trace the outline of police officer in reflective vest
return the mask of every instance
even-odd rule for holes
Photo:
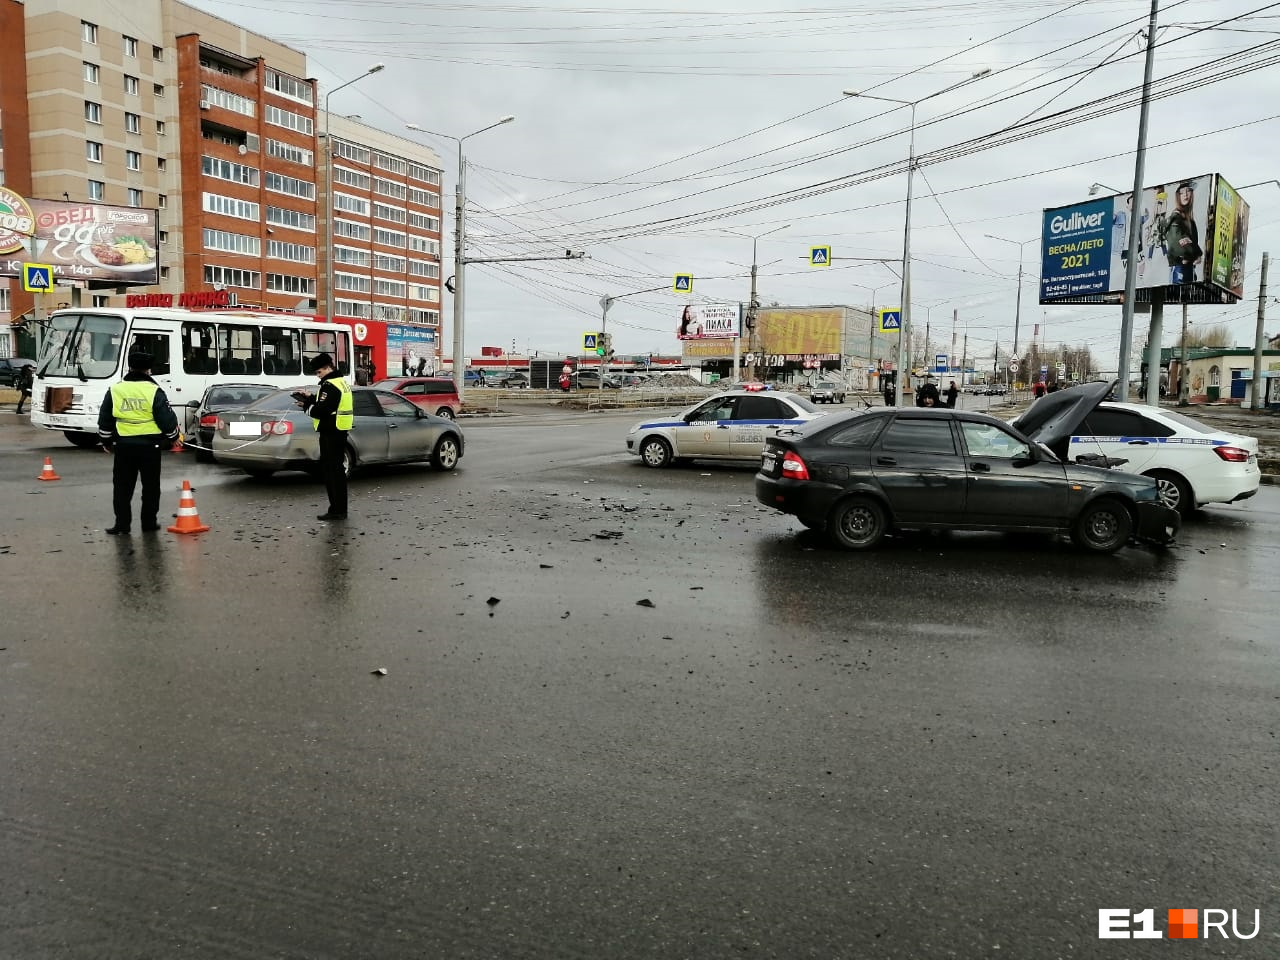
[[[144,352],[133,351],[127,357],[129,370],[122,381],[112,385],[100,409],[98,424],[100,441],[107,452],[114,452],[113,477],[113,506],[116,524],[105,531],[112,536],[131,532],[131,504],[135,487],[141,476],[141,528],[145,533],[159,530],[158,515],[160,500],[161,456],[179,437],[177,418],[163,391],[150,376],[152,357]]]
[[[348,511],[347,479],[344,464],[348,433],[354,425],[354,408],[351,387],[335,368],[331,354],[323,353],[316,356],[312,364],[312,371],[320,380],[319,391],[314,395],[301,391],[292,394],[302,408],[311,412],[313,426],[319,435],[320,455],[320,466],[328,497],[328,510],[316,518],[325,521],[345,519]]]

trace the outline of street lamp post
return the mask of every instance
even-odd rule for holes
[[[1040,238],[1036,237],[1026,241],[1018,241],[989,234],[985,234],[986,237],[1013,244],[1019,247],[1019,263],[1017,283],[1017,293],[1015,311],[1015,324],[1011,357],[1018,357],[1020,318],[1020,311],[1023,275],[1023,252],[1026,245],[1035,242],[1039,242]],[[1101,186],[1097,184],[1093,186]]]
[[[913,178],[915,165],[914,138],[916,123],[916,109],[919,103],[945,93],[990,73],[988,68],[973,74],[965,80],[917,100],[911,101],[874,95],[851,89],[842,91],[845,96],[882,101],[910,108],[909,146],[904,227],[904,245],[901,287],[901,312],[898,355],[898,374],[895,380],[895,406],[902,406],[905,367],[909,359],[911,310],[910,266],[911,262],[910,249]]]
[[[333,322],[335,311],[334,282],[334,244],[333,161],[334,156],[330,131],[330,118],[329,99],[336,92],[384,69],[384,63],[375,63],[362,74],[326,92],[324,104],[324,130],[325,150],[327,155],[326,172],[326,311],[329,322]]]
[[[750,281],[751,279],[750,294],[746,323],[749,335],[748,346],[748,353],[755,352],[756,335],[755,331],[759,305],[757,285],[758,265],[757,249],[759,239],[786,229],[792,225],[786,224],[755,235],[743,234],[728,230],[723,231],[732,235],[752,239],[753,245]],[[756,365],[752,363],[751,368],[751,379],[755,378]],[[735,368],[732,372],[734,378],[739,379],[739,371]]]
[[[464,269],[467,262],[464,251],[465,243],[465,162],[463,154],[463,141],[501,125],[511,122],[516,118],[512,115],[505,115],[492,124],[461,137],[457,137],[429,130],[413,123],[405,124],[408,129],[452,140],[457,143],[457,187],[455,193],[455,245],[454,254],[455,266],[453,294],[453,370],[455,387],[459,398],[463,397],[465,384],[464,295]]]

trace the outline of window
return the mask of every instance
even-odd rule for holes
[[[315,185],[310,181],[285,176],[267,171],[265,175],[265,188],[269,190],[308,199],[314,199],[315,193]]]
[[[335,310],[339,316],[371,319],[371,309],[369,303],[339,299],[335,299]]]
[[[405,258],[383,253],[374,253],[372,264],[375,269],[395,273],[406,273],[407,262]]]
[[[221,374],[258,374],[262,373],[260,331],[258,327],[238,326],[223,324],[217,328],[219,368]]]
[[[381,413],[386,417],[402,419],[416,419],[418,415],[416,405],[408,400],[386,391],[381,391],[374,394],[374,395],[381,408]]]
[[[827,441],[833,445],[855,447],[866,447],[871,445],[884,423],[884,418],[878,417],[866,417],[840,430]]]
[[[109,295],[94,295],[92,298],[92,306],[96,308],[109,306]]]
[[[250,117],[256,117],[256,102],[250,99],[207,84],[201,84],[201,100],[213,105]]]
[[[408,248],[412,251],[431,255],[438,256],[440,252],[439,241],[417,236],[410,236],[408,239]]]
[[[410,283],[408,286],[408,299],[423,301],[434,302],[438,300],[438,294],[435,288],[420,284]]]
[[[158,235],[159,243],[164,244],[168,243],[169,236],[168,235],[168,231],[164,230],[159,230]]]
[[[315,247],[275,240],[268,240],[267,257],[305,263],[314,263],[316,254]]]
[[[258,203],[206,192],[203,196],[203,209],[208,212],[258,222],[260,208]]]
[[[373,154],[373,165],[379,168],[402,175],[406,175],[408,168],[407,162],[399,158],[395,157],[379,152]]]
[[[87,193],[89,200],[94,201],[101,201],[104,199],[105,185],[102,181],[88,180]]]
[[[375,227],[374,232],[374,242],[379,244],[401,248],[406,247],[407,234],[400,232],[387,230]]]
[[[259,169],[208,156],[202,156],[202,172],[206,175],[216,178],[256,187],[259,182]]]
[[[735,396],[720,398],[706,402],[685,417],[685,422],[690,423],[725,420],[732,420],[739,398]]]
[[[279,126],[309,135],[313,135],[313,122],[311,118],[284,109],[267,103],[264,107],[264,118],[267,123]]]
[[[261,274],[256,271],[227,267],[204,265],[204,282],[210,284],[220,284],[255,290],[261,289]]]
[[[335,209],[367,216],[370,208],[368,201],[348,194],[335,191],[333,195],[333,205]]]
[[[440,321],[440,314],[438,310],[434,310],[413,308],[409,308],[407,312],[409,321],[411,322],[438,326]]]
[[[268,273],[266,290],[270,291],[311,295],[315,295],[316,281],[310,278],[274,273]]]
[[[125,74],[123,78],[124,84],[124,92],[129,95],[137,96],[139,92],[139,78]]]
[[[203,242],[206,249],[259,256],[261,252],[260,238],[252,236],[236,234],[231,232],[206,228],[203,232]]]
[[[153,95],[155,98],[162,99],[165,95],[165,89],[163,85],[159,84],[153,84]]]
[[[338,331],[319,331],[310,330],[302,332],[302,354],[308,370],[311,368],[311,360],[320,353],[327,353],[336,359],[339,374],[345,376],[350,373],[347,359],[350,354],[349,334]]]
[[[134,38],[126,35],[122,35],[122,42],[124,54],[127,57],[136,58],[138,41]]]
[[[439,208],[439,199],[437,194],[417,188],[411,187],[408,190],[408,199],[417,204],[431,208]]]
[[[268,206],[266,210],[266,222],[272,224],[315,233],[316,220],[314,215],[278,207]]]
[[[1026,443],[994,425],[990,424],[962,422],[961,426],[966,446],[970,456],[1009,459],[1018,459],[1030,457],[1030,448]]]
[[[433,278],[439,279],[440,274],[440,269],[439,265],[435,263],[411,259],[408,262],[408,272],[414,276]]]
[[[310,105],[314,103],[314,91],[311,83],[268,68],[265,73],[264,88],[281,96]]]
[[[748,394],[739,398],[738,406],[733,419],[740,421],[794,419],[794,413],[781,401],[776,398],[754,394]]]
[[[371,279],[368,277],[340,272],[335,272],[335,288],[339,290],[366,293],[371,293]]]
[[[1172,437],[1176,431],[1166,425],[1150,419],[1135,412],[1099,407],[1090,413],[1078,435],[1092,435],[1100,437],[1121,438],[1146,437]]]
[[[314,157],[313,152],[304,148],[268,138],[266,144],[268,155],[284,160],[309,166],[314,166]]]
[[[881,450],[890,451],[954,455],[956,451],[949,421],[941,419],[918,419],[898,418],[885,430],[881,444]]]
[[[439,172],[424,165],[410,162],[408,165],[408,177],[437,186],[441,184]]]
[[[371,179],[368,175],[341,166],[335,165],[333,169],[333,177],[335,182],[367,191],[371,188]]]
[[[93,141],[86,141],[86,157],[90,162],[103,163],[103,144]]]
[[[213,323],[199,322],[184,322],[182,326],[183,362],[184,371],[189,374],[203,374],[216,373],[218,365],[214,352],[216,340],[216,328]]]
[[[361,266],[367,266],[369,261],[370,256],[369,252],[342,245],[335,245],[334,250],[334,258],[336,262]]]
[[[164,60],[164,51],[162,46],[152,46],[152,56],[154,61],[161,62]]]
[[[125,128],[127,133],[134,134],[140,134],[141,128],[141,116],[135,113],[125,112]]]
[[[415,213],[409,213],[409,224],[416,228],[433,232],[439,232],[440,226],[440,221],[437,217]]]
[[[375,202],[373,206],[374,217],[402,224],[407,222],[407,214],[404,208],[391,206]]]
[[[166,171],[167,167],[167,160],[164,158],[157,158],[157,169],[160,173]]]
[[[135,188],[128,188],[128,205],[132,207],[141,207],[143,204],[143,191]]]
[[[82,41],[87,43],[94,44],[98,44],[98,28],[96,24],[81,20],[82,32]]]
[[[167,375],[171,372],[170,357],[170,342],[171,338],[169,334],[134,333],[130,341],[129,352],[139,351],[147,354],[152,357],[151,373],[158,375]]]
[[[126,165],[127,169],[137,171],[141,169],[141,155],[138,151],[126,150]]]
[[[100,104],[92,101],[84,101],[84,115],[87,122],[98,124],[102,124],[102,109]]]
[[[165,122],[161,120],[156,120],[156,132],[158,136],[164,136],[166,131],[165,130]]]
[[[376,295],[393,297],[402,299],[406,297],[406,283],[402,281],[379,278],[376,278],[373,283],[373,291]]]
[[[370,154],[367,148],[335,138],[333,142],[333,151],[336,156],[342,157],[362,165],[367,165],[370,160]]]
[[[167,195],[159,194],[157,197],[157,207],[163,209],[167,207]]]
[[[95,84],[99,83],[99,66],[88,62],[83,62],[83,79],[87,82]]]
[[[370,241],[372,232],[371,228],[367,225],[341,219],[334,218],[334,235],[364,241]]]
[[[408,192],[407,187],[403,184],[381,178],[374,178],[374,182],[375,192],[381,195],[390,197],[402,200],[406,199]]]

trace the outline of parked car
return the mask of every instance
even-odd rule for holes
[[[372,385],[376,389],[388,390],[404,397],[417,406],[439,417],[455,419],[462,406],[453,380],[443,377],[420,378],[416,377],[386,378]]]
[[[579,369],[576,375],[577,386],[581,389],[601,389],[601,376],[598,370],[584,369]],[[622,382],[612,375],[606,375],[603,379],[603,385],[605,389],[621,389]]]
[[[464,387],[484,387],[490,385],[484,371],[477,369],[467,369],[464,373]]]
[[[453,420],[434,416],[393,391],[357,386],[353,391],[354,420],[344,457],[344,471],[349,475],[363,465],[428,461],[439,470],[453,470],[464,451],[463,432]],[[238,468],[255,477],[266,477],[280,470],[300,470],[316,474],[319,462],[319,441],[308,413],[299,409],[289,390],[274,392],[249,405],[219,415],[212,445],[216,462]]]
[[[1224,431],[1177,412],[1138,404],[1102,401],[1090,412],[1070,436],[1060,438],[1052,448],[1059,457],[1068,461],[1101,456],[1122,462],[1122,470],[1151,477],[1158,482],[1162,501],[1185,517],[1207,503],[1232,503],[1253,497],[1259,489],[1261,474],[1258,462],[1259,440]],[[1026,433],[1059,416],[1061,410],[1071,405],[1077,392],[1091,384],[1050,393],[1039,399],[1012,424]]]
[[[19,371],[23,366],[35,366],[37,361],[25,358],[9,357],[11,358],[0,358],[0,385],[11,387],[15,386]]]
[[[991,416],[946,408],[877,408],[825,418],[768,440],[754,484],[759,502],[796,517],[808,528],[824,531],[838,546],[855,551],[872,548],[894,529],[986,530],[1067,533],[1085,550],[1109,554],[1135,539],[1166,545],[1179,530],[1180,515],[1161,501],[1159,486],[1153,479],[1101,467],[1067,463],[1050,451],[1055,444],[1071,435],[1106,393],[1106,384],[1081,389],[1052,416],[1027,435]]]
[[[707,459],[753,461],[758,459],[769,436],[822,416],[822,412],[806,399],[796,394],[777,392],[762,394],[727,391],[708,398],[673,416],[640,422],[631,428],[626,439],[627,452],[637,455],[646,466],[659,468],[690,459]]]
[[[844,404],[846,397],[846,392],[839,384],[829,381],[823,381],[816,384],[811,388],[809,396],[813,403],[827,403]]]
[[[209,386],[200,399],[189,405],[194,411],[193,418],[195,425],[191,432],[192,448],[198,462],[212,462],[211,443],[215,432],[219,414],[248,405],[277,390],[274,386],[258,383],[220,383]]]
[[[530,379],[528,374],[522,371],[512,371],[500,377],[497,381],[497,385],[504,388],[526,388],[530,387]]]

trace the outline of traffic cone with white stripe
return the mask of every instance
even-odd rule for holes
[[[51,462],[51,458],[46,456],[44,459],[42,473],[36,478],[41,481],[56,481],[62,478],[55,472]]]
[[[181,534],[196,534],[208,531],[210,527],[201,523],[195,504],[194,495],[188,480],[183,480],[178,512],[176,516],[175,524],[167,528],[169,532]]]

